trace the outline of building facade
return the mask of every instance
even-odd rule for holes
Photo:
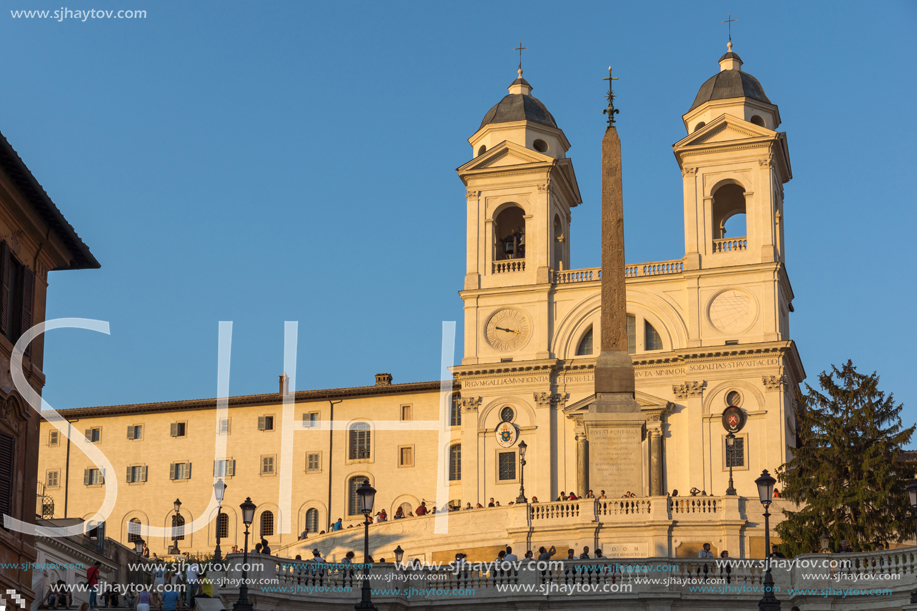
[[[99,268],[99,264],[6,139],[0,134],[0,273],[0,514],[32,525],[43,508],[37,505],[36,481],[45,483],[38,475],[39,446],[41,418],[15,387],[11,372],[15,344],[29,328],[44,321],[50,271]],[[32,566],[38,556],[34,536],[10,527],[5,521],[0,527],[0,584],[4,590],[15,590],[30,605],[34,600]],[[32,390],[40,394],[45,382],[43,370],[44,338],[39,335],[21,354],[22,374]],[[44,509],[53,512],[46,501]]]
[[[277,546],[293,542],[299,532],[327,530],[337,518],[356,525],[355,486],[367,478],[377,488],[377,507],[392,515],[448,499],[452,505],[515,501],[523,473],[518,447],[526,441],[525,491],[546,502],[572,490],[582,497],[590,488],[585,465],[589,441],[581,419],[594,394],[594,367],[599,350],[600,268],[571,268],[571,226],[581,198],[566,136],[520,72],[505,98],[490,110],[470,140],[472,159],[457,169],[466,189],[467,221],[466,275],[460,286],[465,318],[464,356],[444,402],[440,382],[395,384],[382,373],[371,387],[295,392],[295,418],[283,420],[283,380],[279,393],[229,399],[228,417],[217,416],[217,400],[84,408],[62,412],[89,441],[98,445],[113,463],[114,473],[101,473],[82,453],[49,444],[52,430],[43,424],[40,478],[63,483],[50,491],[58,508],[64,495],[72,518],[93,515],[113,477],[118,479],[119,496],[106,533],[125,542],[148,525],[182,528],[206,506],[216,476],[228,482],[224,517],[204,516],[206,526],[180,539],[181,551],[212,548],[218,532],[225,545],[242,544],[237,505],[249,495],[259,505],[253,532]],[[720,71],[703,84],[683,120],[687,133],[673,148],[682,179],[686,253],[682,259],[626,266],[628,338],[636,374],[637,396],[647,422],[642,464],[647,465],[637,497],[655,497],[695,487],[713,496],[726,491],[731,469],[739,495],[754,496],[756,475],[785,463],[795,442],[795,389],[806,376],[788,326],[794,296],[784,262],[784,184],[793,177],[778,109],[731,49],[719,61]],[[722,412],[734,405],[747,421],[728,449]],[[292,460],[279,455],[284,427],[310,430],[293,435]],[[290,509],[281,508],[283,467],[293,469]],[[221,435],[227,443],[226,462],[214,452]],[[169,535],[153,541],[152,550],[165,551]],[[288,533],[278,531],[282,511],[290,518]],[[172,505],[175,497],[183,501],[177,517]]]

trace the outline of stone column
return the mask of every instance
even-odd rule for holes
[[[587,495],[589,488],[589,475],[588,471],[589,467],[589,446],[585,433],[579,433],[576,435],[577,478],[577,494],[583,496]]]
[[[663,462],[662,437],[661,430],[653,428],[649,430],[650,458],[650,496],[662,496],[665,494],[663,476]]]

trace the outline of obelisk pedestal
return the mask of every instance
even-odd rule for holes
[[[634,369],[627,342],[623,207],[620,140],[613,124],[613,107],[609,106],[609,126],[603,139],[602,175],[602,221],[601,352],[597,359],[595,374],[595,401],[583,418],[588,440],[589,456],[589,487],[598,493],[602,489],[609,498],[620,497],[628,491],[643,497],[644,467],[642,443],[645,437],[646,421],[634,397],[635,387]]]

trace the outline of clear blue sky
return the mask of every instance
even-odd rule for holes
[[[74,0],[69,9],[146,9],[143,20],[24,20],[2,15],[0,128],[102,263],[102,270],[52,273],[48,316],[110,320],[112,336],[59,330],[48,338],[46,399],[58,408],[216,396],[217,321],[234,320],[231,394],[274,392],[282,365],[283,321],[299,320],[299,388],[369,385],[375,372],[391,371],[397,383],[437,378],[442,320],[457,320],[461,337],[465,196],[454,170],[471,157],[466,140],[515,76],[518,40],[526,45],[525,74],[568,138],[585,203],[575,209],[571,234],[573,267],[598,265],[599,161],[605,68],[615,66],[623,150],[628,262],[681,258],[684,252],[681,177],[670,147],[684,135],[681,117],[725,50],[727,13],[733,12],[735,49],[780,109],[796,176],[786,187],[786,263],[796,295],[791,325],[811,383],[828,365],[852,358],[862,371],[880,371],[883,386],[906,404],[906,421],[917,418],[913,370],[915,278],[914,201],[917,3],[535,2],[207,2]],[[10,0],[5,9],[61,8],[44,0]]]

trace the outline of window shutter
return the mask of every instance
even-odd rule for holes
[[[265,417],[259,415],[258,420],[258,430],[261,431],[265,430]]]
[[[131,483],[133,482],[132,475],[132,467],[128,466],[127,469],[126,483]]]
[[[230,466],[228,475],[230,476],[234,476],[235,474],[235,468],[236,462],[233,458],[233,460],[229,461]]]
[[[0,515],[12,515],[12,495],[15,439],[11,436],[0,432]]]
[[[175,437],[178,435],[178,423],[171,423],[170,428],[170,436]]]
[[[4,335],[8,335],[10,331],[9,327],[10,301],[10,255],[8,243],[4,242],[0,246],[0,280],[0,330]]]
[[[34,284],[34,273],[23,265],[22,271],[23,275],[22,282],[22,302],[20,332],[25,333],[32,325],[33,298]],[[26,348],[24,354],[29,357],[31,351],[31,342]]]
[[[90,485],[91,481],[91,469],[84,469],[84,485]]]
[[[187,464],[186,462],[186,479],[190,479],[191,477],[191,469],[192,465],[189,461]]]
[[[134,436],[134,426],[128,426],[127,429],[127,439],[132,441],[135,437]]]
[[[218,477],[222,474],[219,473],[219,465],[221,461],[217,460],[214,460],[213,469],[213,475],[214,477]]]
[[[99,469],[100,478],[100,482],[99,483],[104,485],[105,481],[105,473],[104,469]]]
[[[85,437],[87,442],[91,442],[92,438],[92,430],[90,429],[86,429],[85,432]]]
[[[147,481],[148,470],[148,466],[143,466],[142,469],[142,481],[145,482]]]
[[[176,464],[171,462],[170,467],[170,479],[175,481],[176,477]]]

